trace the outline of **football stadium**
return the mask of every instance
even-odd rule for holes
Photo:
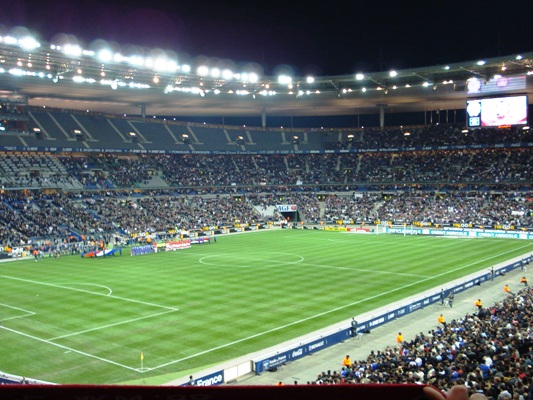
[[[170,58],[154,60],[66,43],[50,43],[8,35],[0,37],[0,242],[0,336],[4,351],[0,360],[2,383],[75,384],[228,386],[277,373],[297,363],[309,364],[331,350],[376,345],[344,364],[327,359],[315,370],[316,379],[302,379],[299,383],[425,384],[445,390],[457,382],[496,398],[505,390],[524,397],[532,387],[532,302],[527,267],[533,256],[533,133],[529,125],[530,97],[533,92],[533,52],[424,68],[340,76],[268,77],[255,70],[229,70],[213,66],[179,64]],[[265,379],[297,381],[292,373]],[[476,309],[471,296],[484,300]],[[447,321],[436,322],[440,313],[446,313]]]

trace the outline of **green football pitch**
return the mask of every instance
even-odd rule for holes
[[[494,239],[462,239],[420,236],[382,235],[362,235],[316,230],[267,230],[252,233],[218,237],[217,243],[194,245],[190,249],[131,257],[126,249],[121,256],[93,259],[70,256],[0,263],[0,341],[2,349],[0,371],[58,383],[135,383],[160,384],[204,368],[275,345],[361,314],[529,252],[533,251],[533,243],[529,241]]]

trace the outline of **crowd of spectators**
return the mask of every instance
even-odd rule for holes
[[[427,332],[421,332],[413,338],[406,338],[395,346],[389,346],[384,349],[371,352],[366,359],[354,360],[339,369],[319,373],[315,381],[309,383],[328,384],[394,383],[430,384],[445,392],[455,385],[464,385],[473,393],[483,393],[490,399],[512,399],[525,400],[533,398],[533,382],[532,378],[533,362],[533,293],[528,287],[514,295],[510,295],[502,301],[488,307],[482,307],[477,313],[472,313],[444,325],[440,325]]]
[[[47,162],[56,157],[59,162],[55,173],[35,170],[21,171],[1,178],[4,187],[19,188],[34,187],[68,189],[83,187],[87,189],[128,189],[148,187],[170,187],[179,189],[181,193],[230,193],[236,190],[253,191],[260,186],[332,186],[339,190],[346,185],[351,191],[355,185],[414,184],[430,185],[434,188],[443,184],[503,184],[530,185],[529,178],[532,174],[532,151],[529,143],[533,142],[533,132],[516,127],[505,129],[487,128],[465,132],[455,125],[432,125],[409,129],[408,137],[404,128],[370,128],[326,134],[319,147],[310,153],[260,154],[153,154],[62,154],[57,156],[48,154],[38,157],[37,153],[17,154],[18,160],[46,158]],[[318,153],[329,148],[336,149],[328,153]],[[347,141],[348,134],[354,136]]]
[[[11,168],[12,173],[1,178],[4,190],[0,196],[0,242],[20,243],[36,237],[68,235],[68,231],[88,235],[119,231],[126,235],[138,232],[155,232],[178,228],[190,229],[280,219],[280,214],[264,211],[278,204],[295,204],[298,208],[298,222],[313,224],[337,221],[412,223],[417,222],[434,225],[459,224],[494,226],[532,227],[531,177],[533,173],[533,148],[523,142],[533,142],[531,130],[511,129],[483,129],[466,132],[455,126],[432,125],[410,129],[408,136],[403,128],[373,128],[324,134],[323,147],[359,149],[359,152],[341,151],[324,153],[242,154],[70,154],[8,153],[0,154],[1,168]],[[50,169],[24,171],[24,165],[47,165]],[[465,148],[437,148],[441,146],[460,145]]]
[[[0,245],[14,245],[42,238],[68,238],[74,233],[90,237],[117,232],[128,237],[138,233],[163,232],[176,229],[197,230],[218,226],[252,225],[258,223],[277,223],[285,218],[275,209],[278,204],[296,205],[298,212],[296,220],[289,221],[309,226],[342,222],[342,223],[373,224],[385,221],[396,224],[419,224],[436,226],[462,224],[510,229],[533,228],[533,193],[447,192],[442,193],[411,191],[388,193],[325,193],[286,191],[240,195],[177,195],[169,190],[124,192],[107,190],[87,193],[78,192],[6,191],[0,195]]]
[[[484,148],[486,149],[389,152],[265,155],[261,154],[231,155],[182,154],[120,157],[116,155],[77,157],[59,157],[65,168],[63,174],[29,176],[29,172],[4,179],[4,187],[30,188],[87,189],[130,189],[151,187],[153,177],[159,177],[152,187],[171,187],[183,193],[231,193],[237,191],[255,191],[259,188],[281,186],[309,189],[332,186],[337,190],[351,189],[354,185],[404,185],[417,184],[435,188],[445,185],[467,184],[528,186],[533,172],[533,151],[529,148]]]
[[[533,131],[525,130],[520,127],[512,127],[503,129],[493,128],[487,128],[472,130],[465,130],[463,126],[451,124],[445,125],[436,124],[427,126],[411,127],[367,128],[344,132],[341,140],[327,140],[324,145],[329,149],[379,149],[409,147],[462,146],[473,146],[482,144],[492,146],[505,143],[525,143],[533,141]],[[338,133],[334,131],[334,136],[337,137]],[[353,136],[348,138],[348,134]]]

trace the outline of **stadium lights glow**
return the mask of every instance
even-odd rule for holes
[[[199,66],[196,71],[199,76],[207,76],[209,72],[209,70],[207,66]]]
[[[361,73],[357,73],[355,76],[355,79],[358,80],[363,80],[365,76],[363,76],[365,75]]]
[[[314,83],[315,79],[313,78],[315,77],[309,76],[306,78],[306,82],[312,84],[310,83]]]
[[[16,45],[18,42],[19,41],[15,38],[11,36],[4,36],[2,39],[3,42],[9,45]]]
[[[81,56],[82,55],[82,51],[81,47],[77,45],[67,44],[62,49],[63,53],[70,56],[77,57]]]
[[[107,49],[101,49],[97,54],[97,56],[96,56],[99,61],[106,63],[110,62],[113,59],[113,55],[111,51]]]
[[[37,48],[40,47],[40,43],[35,40],[34,38],[27,36],[29,37],[25,37],[18,40],[18,45],[22,48],[28,50],[32,50]]]
[[[486,61],[485,60],[481,60],[477,62],[477,65],[481,66],[485,65]]]
[[[362,92],[366,92],[367,90],[364,86],[362,89]]]
[[[231,80],[233,77],[233,72],[231,70],[227,69],[226,69],[222,71],[222,78],[226,80]]]
[[[396,77],[398,75],[397,71],[393,70],[392,69],[389,73],[389,76],[392,77]]]
[[[72,78],[73,81],[77,83],[95,83],[96,81],[95,79],[91,78],[84,78],[83,76],[77,75]]]
[[[517,55],[515,59],[518,60],[522,60],[523,57],[521,55]]]
[[[283,84],[290,84],[292,82],[292,78],[289,76],[285,75],[281,75],[279,76],[278,77],[278,83]]]

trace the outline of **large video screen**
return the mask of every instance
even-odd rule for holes
[[[495,127],[505,125],[526,125],[528,115],[528,98],[525,94],[520,96],[500,97],[492,98],[468,99],[466,104],[467,118],[467,123],[468,127]]]

